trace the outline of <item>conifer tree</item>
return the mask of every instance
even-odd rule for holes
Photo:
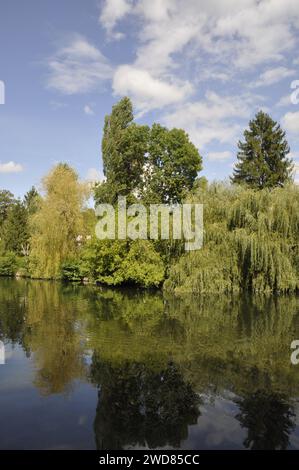
[[[291,159],[286,158],[290,150],[288,143],[285,137],[285,132],[281,129],[280,125],[276,122],[267,114],[261,111],[249,123],[249,130],[244,130],[244,142],[239,141],[238,145],[239,151],[237,156],[238,162],[235,166],[232,181],[235,183],[245,183],[249,186],[257,189],[279,187],[283,186],[292,179],[293,164]]]

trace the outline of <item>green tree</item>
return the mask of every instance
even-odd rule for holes
[[[33,277],[50,278],[59,278],[62,264],[68,259],[76,255],[79,248],[78,237],[82,234],[83,228],[83,223],[82,210],[88,194],[86,186],[79,182],[77,173],[66,164],[59,164],[44,178],[43,185],[46,194],[41,204],[39,209],[31,218],[32,235],[30,240],[31,246],[30,263]]]
[[[6,190],[0,190],[0,228],[2,227],[5,220],[7,216],[9,209],[15,202],[14,196],[10,191]]]
[[[95,190],[95,202],[105,202],[114,203],[119,195],[131,196],[131,200],[142,196],[146,202],[179,202],[192,187],[198,173],[202,167],[202,160],[196,147],[191,143],[187,134],[181,129],[174,129],[170,130],[158,124],[154,124],[151,129],[147,126],[137,124],[133,122],[133,115],[132,104],[129,98],[125,97],[120,102],[113,106],[112,113],[106,116],[102,144],[102,153],[104,173],[106,181],[98,185]]]
[[[285,137],[285,132],[281,129],[280,125],[276,122],[267,114],[261,111],[249,123],[249,130],[244,131],[245,142],[238,141],[239,152],[237,156],[238,162],[235,166],[232,181],[235,183],[245,183],[251,187],[259,189],[267,187],[272,188],[278,186],[282,186],[291,180],[293,168],[292,160],[287,158],[290,149],[287,141]]]
[[[294,418],[295,416],[294,411],[284,396],[276,392],[260,390],[258,390],[253,394],[247,394],[244,398],[237,401],[240,411],[236,417],[243,428],[247,428],[248,432],[246,439],[244,441],[244,445],[247,449],[256,450],[286,450],[289,445],[290,435],[295,427]]]
[[[39,194],[34,186],[32,186],[32,188],[25,194],[24,199],[24,205],[29,214],[30,215],[34,214],[38,209],[41,198]]]
[[[105,120],[102,144],[102,148],[103,168],[107,181],[101,184],[96,188],[95,197],[98,202],[115,202],[118,195],[129,195],[139,185],[143,169],[145,154],[147,149],[148,133],[148,127],[139,125],[133,122],[133,113],[132,104],[129,98],[125,97],[113,106],[111,114],[106,116]]]
[[[28,214],[26,209],[22,202],[18,200],[13,206],[9,209],[8,214],[3,226],[3,241],[4,247],[6,251],[11,251],[19,255],[24,255],[28,254],[29,246]]]
[[[197,149],[191,142],[188,135],[184,130],[175,128],[170,130],[158,124],[153,124],[150,134],[149,148],[145,176],[145,190],[146,198],[151,202],[180,202],[184,196],[192,187],[197,177],[198,172],[202,169],[202,159]]]

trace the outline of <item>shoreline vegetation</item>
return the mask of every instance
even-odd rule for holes
[[[19,201],[7,190],[0,190],[0,276],[29,277],[35,279],[50,279],[110,286],[135,286],[145,288],[163,288],[166,294],[178,296],[251,292],[261,294],[290,294],[299,292],[299,186],[292,181],[293,163],[287,157],[290,150],[281,127],[263,112],[258,113],[244,133],[244,141],[239,143],[238,159],[232,179],[226,182],[209,182],[200,175],[203,158],[182,129],[167,129],[155,123],[152,127],[135,124],[131,101],[124,97],[106,118],[103,132],[102,151],[105,180],[92,186],[79,180],[77,173],[68,164],[60,163],[43,179],[41,195],[33,188]],[[117,198],[124,195],[130,204],[167,204],[196,203],[203,204],[204,218],[204,240],[202,249],[190,252],[184,250],[185,240],[98,240],[95,235],[97,219],[94,210],[86,205],[91,193],[96,204],[107,203],[117,207]]]

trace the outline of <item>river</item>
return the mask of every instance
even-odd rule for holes
[[[217,296],[199,299],[192,297],[178,299],[163,297],[162,293],[130,289],[116,290],[43,281],[19,280],[1,278],[0,283],[0,339],[4,345],[5,363],[0,365],[0,449],[120,449],[131,448],[234,449],[276,449],[299,448],[299,365],[292,365],[290,343],[299,338],[299,297]]]

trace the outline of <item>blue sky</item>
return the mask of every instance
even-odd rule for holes
[[[0,81],[5,87],[5,104],[0,104],[0,187],[8,189],[18,196],[22,196],[33,184],[39,186],[41,177],[58,161],[67,161],[76,168],[82,179],[102,178],[100,145],[104,117],[119,98],[127,94],[132,98],[138,122],[151,124],[154,120],[170,127],[181,127],[187,130],[203,157],[204,169],[202,173],[211,180],[228,178],[236,158],[236,144],[251,117],[261,108],[269,112],[285,128],[298,171],[295,179],[299,180],[299,98],[299,38],[299,9],[298,0],[75,0],[63,0],[59,2],[34,0],[1,0],[0,12]]]

